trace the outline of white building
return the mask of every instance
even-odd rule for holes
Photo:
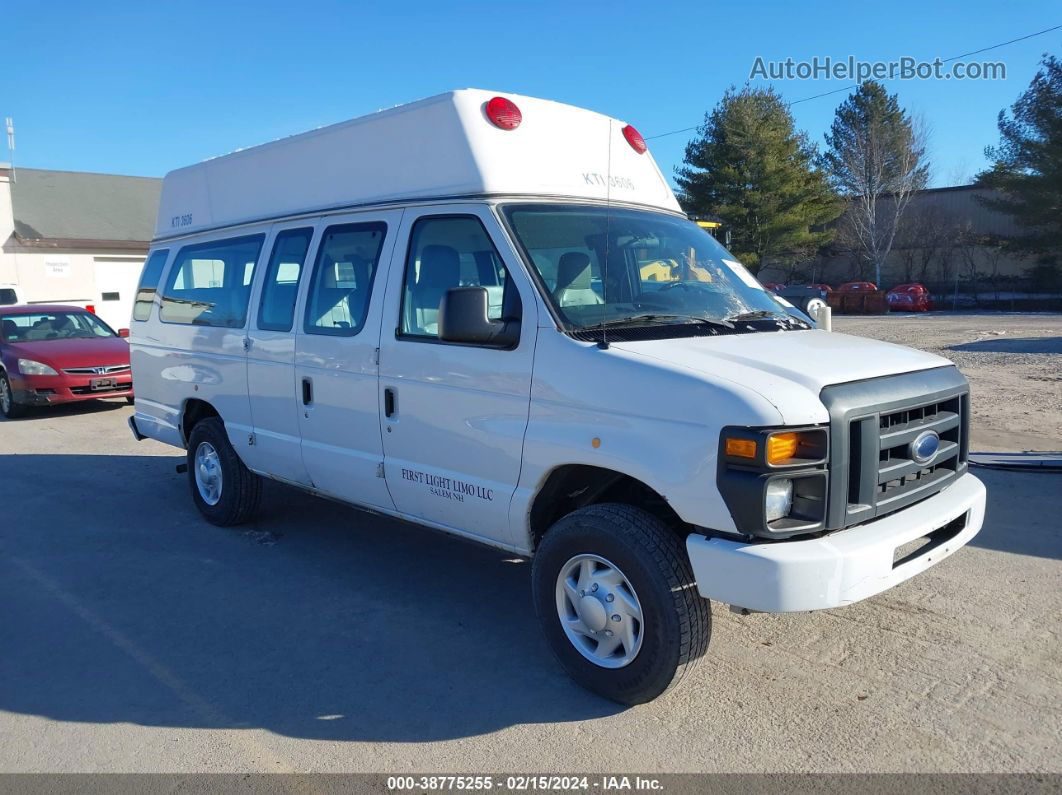
[[[88,173],[19,168],[13,173],[10,164],[0,163],[0,284],[16,286],[22,302],[75,302],[93,306],[98,315],[113,328],[128,327],[135,289],[155,223],[161,187],[160,179]]]

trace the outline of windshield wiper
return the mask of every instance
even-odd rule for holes
[[[715,319],[698,316],[677,314],[662,314],[650,313],[619,318],[587,327],[587,330],[604,327],[606,328],[627,325],[633,323],[646,322],[661,325],[674,325],[673,321],[678,320],[688,323],[697,323],[730,329],[735,329],[734,324],[728,319]]]
[[[798,325],[810,328],[807,323],[791,315],[767,310],[755,310],[741,313],[727,317],[726,321],[739,322],[763,319],[769,319],[787,323],[791,325]]]

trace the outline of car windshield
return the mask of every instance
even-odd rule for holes
[[[535,204],[506,206],[502,209],[514,234],[540,278],[556,310],[571,332],[605,326],[711,323],[724,327],[736,321],[781,319],[798,323],[720,243],[693,222],[663,213],[592,206]]]
[[[89,312],[42,312],[33,314],[13,314],[0,316],[0,337],[7,342],[32,342],[62,339],[108,337],[116,336],[113,330]]]

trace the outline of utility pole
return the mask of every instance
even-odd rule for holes
[[[17,182],[14,164],[15,140],[14,126],[12,117],[5,117],[5,123],[11,170],[11,183]]]

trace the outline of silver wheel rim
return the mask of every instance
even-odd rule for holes
[[[562,566],[556,582],[556,607],[561,625],[569,641],[587,660],[601,667],[615,669],[629,665],[639,652],[644,634],[643,614],[639,599],[631,583],[616,565],[597,555],[581,554],[572,558]]]
[[[217,504],[221,497],[223,484],[222,469],[218,454],[214,447],[208,442],[201,442],[196,449],[194,464],[194,475],[197,488],[203,501],[212,506]]]
[[[6,378],[0,378],[0,408],[5,414],[10,411],[11,403],[11,396],[9,386]]]

